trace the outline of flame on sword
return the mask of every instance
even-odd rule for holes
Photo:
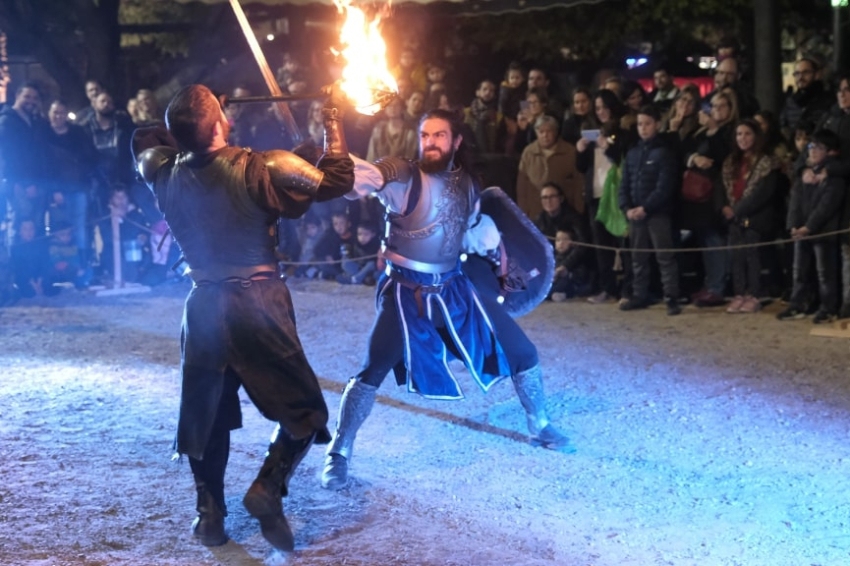
[[[346,63],[342,73],[341,88],[360,114],[374,115],[381,109],[387,96],[398,93],[396,81],[387,68],[386,55],[386,45],[379,31],[380,15],[369,21],[362,10],[351,5],[351,0],[333,0],[340,14],[345,14],[346,18],[340,33],[341,50],[333,50],[335,54],[344,57]]]

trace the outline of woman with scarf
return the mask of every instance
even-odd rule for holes
[[[775,157],[766,153],[764,135],[758,123],[750,118],[738,123],[735,132],[735,144],[722,166],[722,180],[726,202],[720,212],[729,224],[728,241],[730,246],[744,246],[758,244],[765,236],[774,232],[778,220],[774,199],[780,177],[779,164]],[[732,280],[735,297],[727,308],[726,313],[755,313],[762,307],[759,299],[761,266],[758,246],[732,249]]]

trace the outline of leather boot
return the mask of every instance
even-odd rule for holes
[[[369,415],[376,399],[377,387],[362,382],[353,377],[347,385],[341,398],[338,418],[333,440],[329,445],[321,478],[321,486],[327,489],[338,490],[347,485],[348,477],[348,468],[357,432]]]
[[[219,546],[225,544],[228,540],[224,527],[224,518],[227,513],[223,503],[219,504],[207,488],[206,484],[201,481],[196,481],[198,515],[192,524],[193,535],[205,546]]]
[[[530,441],[532,445],[565,452],[573,452],[576,450],[571,446],[569,438],[562,434],[550,423],[545,406],[546,400],[542,382],[542,371],[539,364],[529,369],[511,376],[519,400],[526,413],[528,427],[530,434]]]
[[[260,522],[262,536],[277,549],[291,552],[294,548],[294,537],[290,527],[283,513],[282,497],[288,494],[288,484],[296,468],[308,451],[315,438],[315,433],[306,439],[292,440],[278,425],[262,467],[243,499],[243,504],[248,512]]]

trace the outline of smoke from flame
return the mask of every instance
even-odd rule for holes
[[[340,33],[341,50],[333,52],[344,57],[346,63],[343,69],[341,88],[351,100],[358,112],[372,116],[382,108],[378,100],[380,94],[397,93],[398,88],[395,80],[387,68],[386,55],[386,45],[379,31],[380,16],[376,16],[373,20],[369,21],[362,10],[351,5],[351,0],[333,0],[340,14],[345,13],[346,17]]]

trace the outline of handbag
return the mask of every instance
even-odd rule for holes
[[[705,174],[695,169],[688,169],[684,172],[681,192],[684,200],[689,202],[698,203],[704,203],[710,200],[713,190],[713,180]]]

